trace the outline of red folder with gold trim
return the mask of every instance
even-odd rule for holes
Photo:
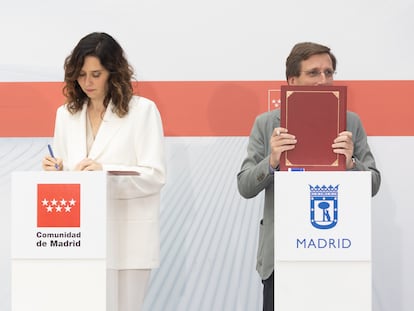
[[[280,170],[284,171],[288,170],[323,171],[338,171],[346,169],[345,160],[345,156],[333,152],[332,147],[333,142],[340,132],[345,131],[346,127],[347,93],[347,86],[290,86],[286,85],[281,87],[281,127],[287,128],[290,133],[296,136],[297,142],[294,149],[283,153],[280,160]]]

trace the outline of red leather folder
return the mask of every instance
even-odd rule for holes
[[[347,92],[347,86],[287,86],[281,86],[281,127],[287,128],[289,133],[295,135],[297,140],[296,147],[292,150],[283,153],[280,160],[280,170],[284,171],[288,170],[323,171],[340,171],[346,169],[345,156],[333,152],[332,147],[333,142],[340,132],[346,130]]]

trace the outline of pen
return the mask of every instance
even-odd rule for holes
[[[52,148],[50,144],[48,144],[48,148],[50,156],[56,160],[56,159],[53,152]],[[56,170],[57,169],[59,169],[59,167],[57,163],[55,165]]]

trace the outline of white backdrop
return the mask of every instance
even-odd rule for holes
[[[316,0],[312,1],[300,0],[281,1],[267,0],[248,1],[244,0],[219,0],[203,1],[181,0],[74,0],[64,5],[52,0],[33,1],[27,0],[1,0],[0,18],[2,45],[0,52],[0,81],[61,81],[63,76],[62,62],[80,38],[92,31],[105,31],[117,38],[126,51],[131,62],[138,71],[137,80],[159,81],[224,80],[284,80],[284,61],[293,44],[299,41],[316,41],[331,46],[339,60],[338,79],[349,80],[412,79],[414,74],[414,62],[410,61],[413,54],[414,45],[410,39],[413,26],[412,15],[414,4],[411,0],[356,0],[342,1]]]
[[[48,0],[35,2],[27,0],[1,0],[0,7],[0,82],[15,81],[61,81],[63,60],[82,36],[93,31],[106,31],[115,37],[123,46],[141,81],[284,80],[284,61],[292,45],[299,41],[316,41],[329,45],[339,59],[337,80],[414,80],[414,43],[412,39],[414,2],[410,0],[358,0],[340,1],[314,0],[273,1],[215,0],[208,1],[116,0],[76,0],[66,3]],[[153,274],[145,310],[259,310],[261,303],[260,281],[254,271],[258,221],[261,216],[261,197],[251,201],[242,200],[237,192],[235,175],[244,155],[246,141],[245,137],[201,138],[167,138],[169,175],[162,202],[162,266]],[[412,184],[414,137],[381,136],[368,138],[383,176],[382,188],[373,201],[373,311],[414,311],[413,260],[414,214],[410,192]],[[12,170],[37,170],[48,138],[18,139],[0,138],[0,182],[2,199],[0,225],[0,310],[10,310],[9,266],[9,175]],[[203,169],[204,178],[200,178],[200,162]],[[389,127],[399,120],[390,119]],[[186,196],[177,197],[183,190]]]

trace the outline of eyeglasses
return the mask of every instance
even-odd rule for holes
[[[311,69],[313,70],[305,71],[301,71],[303,72],[308,76],[311,78],[316,78],[320,76],[323,73],[325,77],[326,78],[328,79],[333,77],[334,73],[335,74],[337,73],[335,71],[331,69],[327,69],[323,71],[315,70],[317,69]]]

